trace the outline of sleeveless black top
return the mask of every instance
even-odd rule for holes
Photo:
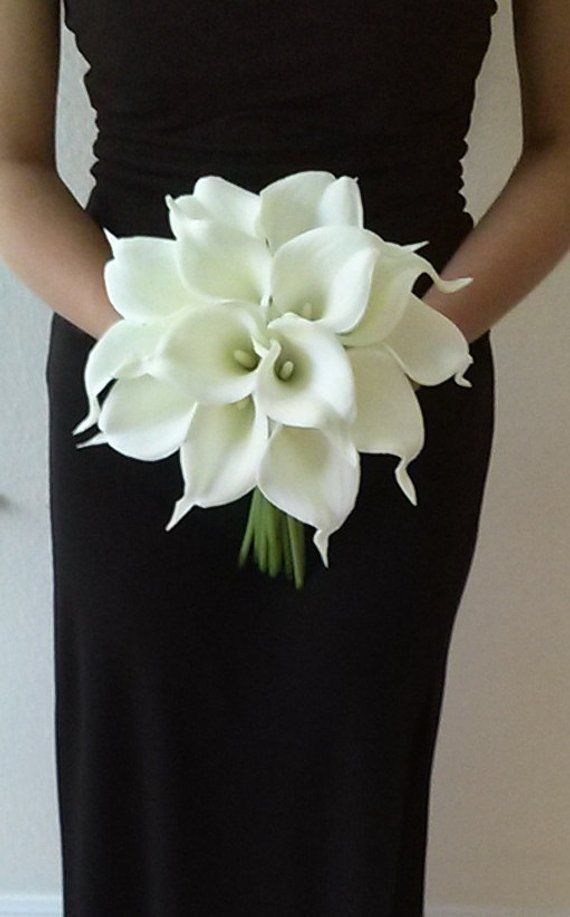
[[[90,64],[84,81],[97,117],[98,134],[93,151],[97,160],[90,170],[96,181],[87,209],[115,234],[170,234],[163,194],[189,193],[201,174],[218,174],[254,191],[290,172],[313,168],[359,177],[366,225],[395,242],[431,240],[422,253],[440,266],[459,240],[474,225],[463,195],[461,160],[465,153],[476,79],[491,37],[490,20],[497,8],[497,0],[329,0],[325,3],[291,0],[285,4],[259,0],[214,0],[186,3],[164,0],[64,0],[65,22],[75,35],[78,48]]]

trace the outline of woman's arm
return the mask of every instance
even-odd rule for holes
[[[523,150],[502,192],[458,248],[441,273],[444,278],[473,276],[473,283],[449,296],[440,292],[433,284],[421,299],[455,321],[470,343],[484,333],[537,285],[568,251],[570,243],[570,68],[567,63],[570,46],[570,8],[567,0],[512,0],[515,42],[522,102]]]
[[[95,338],[120,317],[108,299],[103,280],[103,265],[112,255],[111,248],[102,230],[80,205],[57,174],[55,158],[55,122],[60,50],[60,0],[2,0],[0,7],[0,255],[11,270],[55,311]]]

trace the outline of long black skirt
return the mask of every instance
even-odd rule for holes
[[[94,339],[54,313],[46,372],[49,396],[50,498],[53,546],[57,763],[65,917],[350,917],[412,917],[423,913],[429,790],[452,629],[473,558],[491,450],[494,422],[494,367],[489,331],[471,345],[470,390],[451,381],[419,391],[426,425],[426,444],[409,469],[417,490],[418,506],[411,505],[395,481],[396,456],[361,454],[361,487],[354,511],[330,540],[327,570],[307,534],[307,578],[301,592],[282,576],[273,579],[250,564],[238,570],[237,557],[251,496],[218,508],[195,508],[168,533],[163,530],[183,486],[177,456],[149,464],[130,459],[103,445],[79,450],[71,431],[87,412],[81,372]]]

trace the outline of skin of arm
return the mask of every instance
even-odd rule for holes
[[[97,339],[119,316],[108,298],[103,281],[103,265],[113,255],[102,230],[83,209],[56,172],[54,135],[60,47],[60,0],[0,0],[0,256],[31,290],[77,327]],[[458,324],[469,343],[477,338],[533,289],[567,251],[570,240],[570,70],[566,65],[570,36],[570,17],[566,0],[512,0],[522,104],[524,142],[521,155],[503,190],[442,271],[443,278],[473,276],[473,283],[451,295],[441,293],[433,284],[422,299]]]
[[[103,266],[112,256],[111,248],[101,228],[81,206],[57,173],[55,158],[55,120],[60,50],[60,0],[0,0],[0,256],[12,271],[54,310],[94,338],[98,338],[109,325],[121,318],[108,299],[103,279]]]
[[[469,276],[474,278],[469,285],[451,295],[442,293],[432,284],[421,299],[455,322],[470,343],[490,328],[540,282],[567,252],[570,244],[570,68],[567,63],[570,44],[570,8],[567,0],[512,0],[515,44],[522,106],[523,150],[505,186],[492,205],[463,241],[440,274],[446,279]]]

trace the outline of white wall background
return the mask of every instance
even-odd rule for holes
[[[475,560],[454,631],[433,779],[428,867],[428,898],[433,916],[570,914],[570,574],[566,565],[570,526],[568,391],[570,387],[570,262],[566,257],[532,293],[492,329],[497,374],[497,416],[494,449]],[[44,377],[49,309],[0,264],[0,298],[3,328],[0,365],[0,539],[0,629],[0,914],[58,914],[60,867],[54,762],[51,585],[47,476],[47,404]],[[520,150],[520,109],[509,3],[499,0],[500,11],[493,17],[493,38],[479,80],[464,169],[468,208],[478,220],[504,186]],[[87,66],[64,28],[58,123],[59,172],[83,205],[91,188],[91,143],[95,136],[94,118],[81,80]]]

